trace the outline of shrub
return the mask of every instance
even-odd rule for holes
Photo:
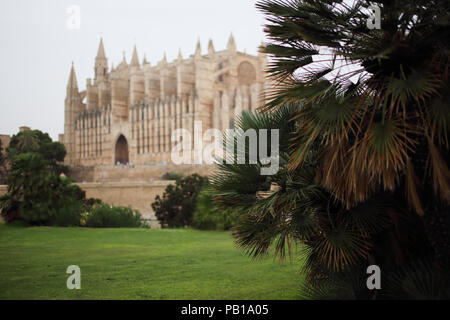
[[[206,177],[203,177],[197,174],[194,174],[177,180],[175,186],[171,185],[167,186],[162,198],[157,196],[154,203],[152,203],[152,207],[158,220],[161,222],[162,227],[183,227],[191,225],[193,212],[194,212],[198,194],[202,186],[208,181]]]
[[[174,172],[167,172],[161,176],[161,180],[178,180],[182,178],[183,178],[183,174]]]
[[[236,223],[237,218],[232,210],[222,210],[218,208],[214,205],[211,191],[204,189],[198,195],[196,207],[194,213],[192,222],[192,226],[198,229],[207,230],[228,230],[232,228]]]
[[[85,204],[89,206],[92,206],[96,204],[100,204],[103,203],[101,199],[95,198],[88,198],[87,200],[86,198]]]
[[[83,210],[82,203],[77,201],[74,201],[64,206],[59,209],[57,214],[50,220],[50,225],[59,226],[65,227],[80,226],[81,214]]]
[[[25,228],[29,227],[29,223],[28,225],[25,221],[17,220],[8,224],[9,227],[21,228]]]
[[[87,227],[98,228],[109,228],[132,227],[138,227],[142,226],[141,215],[138,211],[133,211],[130,207],[112,206],[106,204],[100,203],[102,204],[94,204],[89,212],[83,213],[81,218],[82,224]]]

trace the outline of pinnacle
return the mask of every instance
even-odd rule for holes
[[[136,47],[136,46],[135,44],[133,51],[132,59],[130,63],[131,66],[135,66],[139,67],[139,63]]]
[[[195,54],[197,55],[201,55],[201,47],[200,40],[199,38],[197,42]]]
[[[67,87],[70,88],[78,88],[77,84],[77,80],[74,67],[74,63],[72,61],[72,65],[71,69],[68,83]]]
[[[210,53],[214,53],[215,49],[214,51],[214,47],[212,39],[210,39],[209,42],[208,46],[208,50]]]
[[[233,34],[234,33],[231,33],[229,38],[227,46],[228,50],[230,50],[235,51],[236,49],[236,45],[235,40]]]
[[[102,38],[101,37],[100,42],[98,50],[97,57],[95,58],[100,59],[98,58],[102,59],[106,59],[106,58],[103,42]]]

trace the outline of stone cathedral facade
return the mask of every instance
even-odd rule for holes
[[[261,53],[255,56],[238,51],[232,34],[225,50],[216,51],[210,39],[207,54],[203,54],[199,42],[194,54],[187,58],[183,58],[180,51],[177,60],[168,63],[165,56],[160,62],[153,66],[144,59],[140,64],[136,48],[134,48],[130,64],[125,59],[116,67],[109,68],[102,39],[100,43],[94,67],[95,75],[94,79],[87,79],[86,91],[79,90],[73,64],[70,72],[65,103],[65,115],[64,134],[60,135],[60,141],[65,144],[67,150],[66,163],[72,166],[89,166],[123,164],[147,165],[157,163],[169,163],[172,148],[171,133],[174,129],[181,128],[189,130],[194,138],[194,121],[202,121],[202,131],[212,128],[223,130],[233,127],[235,117],[245,110],[254,110],[261,105],[266,81],[264,72],[267,62],[266,56]]]

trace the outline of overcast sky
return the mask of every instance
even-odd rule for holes
[[[207,52],[208,39],[213,39],[216,51],[225,48],[231,31],[234,35],[238,50],[253,54],[257,54],[257,48],[264,38],[262,30],[263,17],[255,8],[255,0],[70,0],[1,0],[0,5],[0,67],[0,134],[17,134],[18,127],[24,125],[47,132],[56,141],[59,133],[63,133],[64,119],[64,102],[67,82],[72,61],[74,62],[79,86],[84,91],[87,78],[93,78],[94,59],[97,52],[100,37],[103,37],[105,49],[109,66],[120,64],[124,50],[129,63],[133,46],[136,42],[140,62],[145,52],[148,60],[154,65],[160,60],[165,52],[169,61],[176,59],[180,47],[184,57],[194,53],[196,42],[200,37],[203,53]],[[67,10],[74,5],[80,9],[80,28],[76,30],[76,20],[69,20],[71,15]]]

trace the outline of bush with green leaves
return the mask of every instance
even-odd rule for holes
[[[8,179],[8,192],[4,196],[0,197],[0,207],[2,210],[2,215],[7,223],[16,220],[22,220],[32,225],[45,225],[74,226],[79,225],[82,204],[85,194],[77,185],[72,184],[70,179],[61,177],[53,171],[49,170],[46,162],[40,153],[22,153],[13,157],[11,164],[11,170]]]
[[[192,222],[192,227],[203,230],[228,230],[232,228],[237,222],[237,218],[235,212],[231,210],[226,210],[220,209],[216,207],[213,201],[213,195],[209,189],[204,188],[200,192],[198,196]]]
[[[86,207],[84,208],[89,208],[95,205],[96,204],[101,204],[103,203],[101,199],[95,198],[89,198],[85,200],[83,204]]]
[[[83,213],[82,218],[82,225],[86,227],[97,228],[124,228],[122,227],[134,228],[143,226],[141,219],[141,215],[139,212],[128,207],[118,206],[111,206],[107,204],[102,203],[98,203],[93,205],[88,212]]]
[[[161,176],[161,180],[177,180],[183,178],[184,175],[182,173],[172,172],[167,172]]]
[[[158,195],[152,205],[154,211],[157,218],[163,227],[181,227],[190,226],[192,222],[192,218],[197,200],[197,196],[202,186],[207,183],[208,179],[197,174],[195,174],[176,180],[176,185],[168,185],[166,188],[162,198]]]
[[[59,174],[66,168],[61,164],[66,153],[64,145],[51,141],[50,137],[38,130],[28,130],[19,133],[12,138],[7,152],[11,163],[11,169],[8,178],[8,193],[0,198],[0,207],[1,213],[7,223],[12,223],[16,221],[22,221],[30,225],[78,226],[97,227],[141,227],[141,215],[136,211],[123,207],[111,207],[105,204],[99,199],[86,199],[85,192],[69,179]]]

